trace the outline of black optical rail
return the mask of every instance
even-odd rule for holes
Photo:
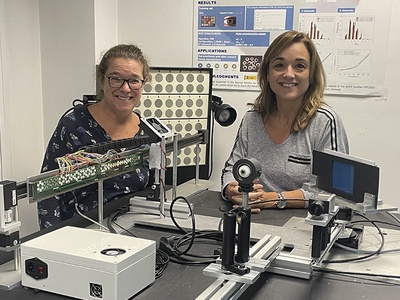
[[[108,150],[112,149],[117,151],[118,152],[124,151],[126,149],[138,148],[143,145],[148,145],[150,144],[150,140],[149,136],[144,136],[142,137],[137,137],[112,141],[93,144],[93,145],[83,147],[79,150],[84,150],[85,152],[94,153],[105,154]]]

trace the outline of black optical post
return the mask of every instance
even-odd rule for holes
[[[249,206],[249,193],[253,190],[254,180],[260,176],[261,172],[261,165],[257,160],[251,158],[247,159],[241,159],[234,164],[233,169],[233,174],[239,185],[239,189],[242,193],[242,205],[236,208],[224,213],[223,240],[221,262],[222,268],[236,274],[243,275],[249,273],[250,269],[243,264],[249,260],[250,239],[251,209]],[[234,255],[236,236],[236,223],[238,228],[237,243],[237,253],[236,258]]]

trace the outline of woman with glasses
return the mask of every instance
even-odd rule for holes
[[[61,118],[49,142],[42,166],[42,172],[58,169],[59,167],[55,159],[64,156],[68,153],[73,153],[85,146],[144,135],[139,126],[140,118],[133,110],[140,100],[144,85],[149,75],[149,68],[148,63],[141,50],[136,45],[125,45],[121,44],[111,48],[103,56],[98,66],[96,75],[100,88],[96,98],[97,102],[93,104],[77,106],[70,112]],[[40,228],[46,228],[52,226],[77,214],[77,208],[81,212],[86,212],[98,206],[97,183],[89,186],[48,199],[38,202],[38,209]],[[144,189],[149,182],[150,176],[148,165],[140,165],[133,171],[104,181],[103,202],[108,202],[129,193]]]
[[[302,189],[303,183],[310,181],[313,150],[323,151],[325,148],[346,153],[350,152],[346,132],[340,117],[332,108],[325,104],[323,97],[325,85],[325,74],[322,63],[315,46],[310,38],[306,34],[295,31],[287,31],[278,36],[271,44],[264,55],[258,74],[258,80],[261,91],[242,120],[230,155],[222,171],[222,191],[224,198],[238,204],[242,203],[242,195],[238,189],[238,184],[235,180],[232,171],[234,163],[241,158],[247,157],[256,159],[261,163],[262,171],[259,182],[254,185],[254,191],[249,195],[251,207],[256,211],[267,208],[305,208],[308,204],[307,200],[308,196],[306,191]]]

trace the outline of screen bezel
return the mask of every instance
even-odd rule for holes
[[[320,151],[314,150],[313,155],[312,174],[316,175],[318,179],[317,181],[317,185],[319,189],[335,194],[352,202],[359,203],[364,202],[364,195],[367,193],[374,195],[378,198],[379,184],[379,167],[373,162],[365,160],[346,154],[330,150]],[[344,192],[343,190],[336,188],[332,185],[332,180],[334,175],[333,168],[334,162],[342,163],[352,167],[354,171],[353,184],[353,193]]]

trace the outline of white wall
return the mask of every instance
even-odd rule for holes
[[[192,61],[192,50],[193,35],[192,31],[193,15],[193,1],[181,0],[157,1],[156,0],[144,1],[118,0],[118,41],[121,43],[134,43],[141,47],[148,58],[150,65],[161,67],[191,67]]]
[[[157,0],[17,0],[0,0],[1,17],[0,24],[1,76],[3,82],[0,100],[4,99],[2,121],[2,171],[3,179],[21,180],[38,174],[47,142],[61,114],[70,107],[72,100],[95,92],[95,66],[101,53],[116,43],[133,42],[142,47],[152,66],[192,67],[193,19],[194,1],[180,0],[161,1]],[[330,96],[325,99],[342,115],[350,140],[351,154],[378,162],[381,169],[381,197],[387,202],[400,207],[400,200],[397,196],[397,171],[400,166],[400,92],[397,88],[397,71],[400,67],[398,56],[400,41],[397,32],[400,22],[395,13],[400,10],[400,1],[394,0],[391,19],[390,38],[388,50],[388,60],[386,82],[387,100]],[[247,108],[246,103],[254,100],[257,92],[217,90],[213,93],[220,96],[238,110],[238,120],[229,128],[215,127],[215,148],[213,181],[218,182],[222,166],[230,151],[240,119]],[[22,235],[36,230],[36,205],[24,205],[20,208],[23,222]]]
[[[4,108],[4,113],[1,117],[4,123],[2,145],[3,179],[9,179],[22,182],[28,176],[39,172],[43,153],[43,130],[41,68],[38,1],[15,0],[15,1],[3,0],[0,4],[3,11],[0,21],[2,29],[1,43],[2,65]],[[21,200],[20,205],[20,217],[25,220],[21,233],[23,235],[38,228],[37,226],[36,207],[26,205],[26,200]]]
[[[33,156],[29,153],[37,153],[43,150],[43,137],[42,130],[43,122],[41,100],[41,79],[38,7],[37,1],[3,1],[5,13],[1,22],[3,28],[2,45],[3,63],[4,90],[5,112],[4,117],[7,124],[4,132],[8,137],[8,144],[11,155],[5,163],[4,177],[18,181],[24,180],[26,171],[37,172],[37,163],[41,161],[40,157]],[[35,162],[36,167],[32,167]]]
[[[95,46],[95,52],[96,64],[98,64],[100,58],[105,51],[118,43],[118,6],[117,4],[118,0],[96,0],[94,3],[94,14]]]
[[[46,145],[61,115],[72,106],[72,101],[77,98],[82,99],[82,94],[93,94],[95,90],[95,68],[96,56],[95,45],[94,0],[85,1],[75,0],[64,1],[60,0],[39,0],[40,40],[42,64],[43,106],[43,115],[44,125],[43,129],[44,141]]]

